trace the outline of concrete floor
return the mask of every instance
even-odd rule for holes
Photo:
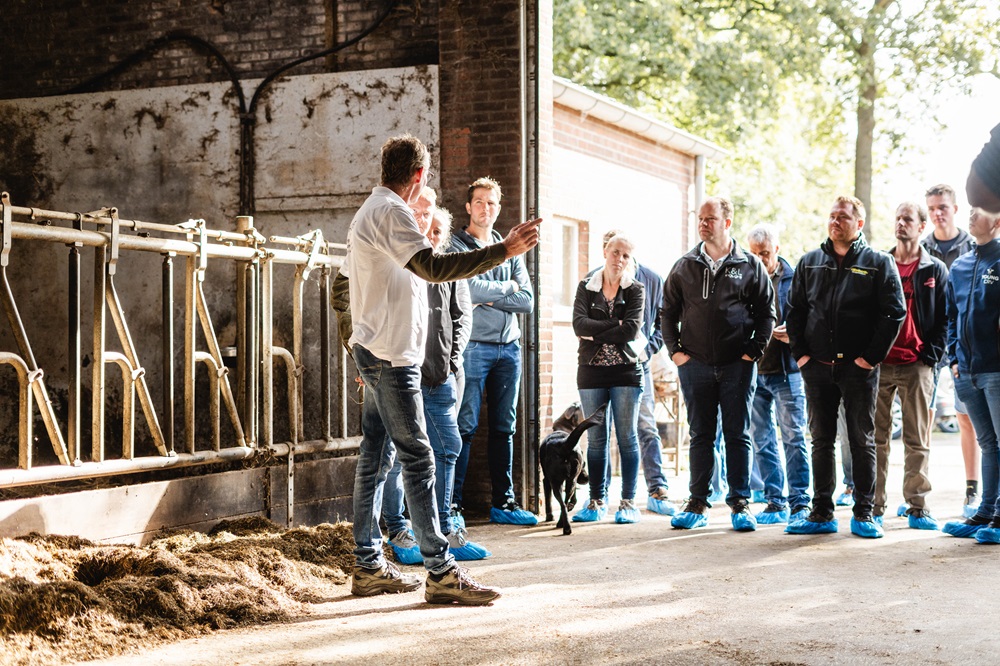
[[[302,666],[324,664],[720,664],[785,666],[795,664],[992,664],[1000,662],[1000,635],[992,625],[1000,606],[1000,549],[932,532],[909,530],[904,519],[889,517],[883,540],[863,540],[849,534],[849,509],[838,509],[839,535],[786,536],[780,526],[761,527],[755,534],[731,531],[727,508],[716,508],[706,530],[672,531],[667,518],[644,512],[639,525],[617,525],[609,521],[576,528],[567,538],[550,523],[533,528],[473,524],[472,539],[492,549],[494,557],[470,566],[476,577],[505,591],[492,608],[439,607],[423,603],[422,592],[364,599],[350,597],[348,589],[296,622],[226,632],[157,648],[147,653],[97,662],[108,666],[140,663],[145,666],[236,665]],[[934,434],[930,507],[940,521],[958,517],[965,484],[957,435]],[[898,441],[891,457],[890,506],[901,502],[902,446]],[[679,500],[686,494],[686,477],[671,479],[671,494]]]

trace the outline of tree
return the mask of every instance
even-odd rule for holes
[[[961,91],[969,77],[982,71],[997,73],[996,53],[1000,38],[1000,9],[988,0],[716,0],[683,3],[665,0],[628,0],[612,4],[585,0],[555,0],[555,72],[733,149],[734,159],[712,174],[744,200],[760,199],[762,188],[771,211],[755,208],[756,216],[781,224],[774,216],[816,214],[815,200],[829,201],[831,192],[813,179],[797,190],[771,181],[752,186],[753,173],[813,173],[839,188],[850,187],[850,166],[845,174],[832,174],[813,163],[797,164],[788,156],[826,155],[828,168],[842,169],[853,160],[853,191],[872,212],[872,175],[909,151],[906,129],[916,123],[934,123],[937,100],[944,90]],[[780,212],[773,202],[790,196],[798,200]],[[791,134],[789,120],[802,131]],[[880,212],[888,205],[876,199]]]

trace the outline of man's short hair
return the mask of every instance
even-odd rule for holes
[[[437,207],[433,215],[433,220],[439,220],[442,224],[442,231],[441,238],[437,247],[433,254],[443,254],[447,252],[449,247],[452,233],[453,215],[445,208]]]
[[[978,207],[974,207],[971,212],[972,217],[973,216],[983,217],[990,222],[991,226],[995,227],[998,220],[1000,220],[1000,213],[994,213]]]
[[[919,221],[924,225],[928,220],[928,213],[925,207],[918,203],[910,201],[904,201],[898,205],[896,209],[897,211],[903,208],[911,209],[916,211]]]
[[[488,176],[484,176],[475,180],[469,185],[468,190],[467,199],[468,203],[472,203],[473,194],[476,189],[489,189],[496,193],[498,201],[502,198],[502,191],[498,182]]]
[[[856,219],[862,220],[866,219],[866,210],[864,205],[859,198],[851,196],[838,196],[834,204],[850,204],[853,208]]]
[[[925,193],[925,197],[936,196],[949,196],[952,203],[956,203],[956,194],[953,188],[946,184],[938,184],[929,188]]]
[[[383,145],[381,151],[381,184],[387,187],[394,188],[402,187],[410,184],[414,175],[421,169],[426,167],[429,162],[429,152],[420,140],[409,134],[405,134],[389,138]]]
[[[604,234],[602,238],[602,249],[606,247],[611,239],[618,235],[624,235],[624,231],[620,229],[611,229]]]
[[[719,196],[715,196],[706,199],[703,205],[711,203],[718,205],[722,213],[723,219],[733,219],[734,208],[732,202],[727,198]]]
[[[760,244],[769,243],[776,247],[779,245],[779,233],[777,227],[769,223],[760,223],[753,227],[747,234],[747,242],[751,244]]]

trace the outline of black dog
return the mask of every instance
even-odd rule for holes
[[[568,512],[572,510],[576,503],[576,484],[586,484],[589,480],[585,470],[583,454],[575,447],[586,429],[604,424],[606,405],[589,417],[583,420],[583,411],[579,403],[574,403],[553,424],[553,432],[544,439],[539,448],[539,457],[543,474],[543,486],[545,499],[546,521],[552,521],[551,496],[554,494],[562,512],[556,527],[563,527],[563,534],[568,535],[572,533]]]

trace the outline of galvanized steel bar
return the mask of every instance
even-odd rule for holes
[[[175,451],[175,400],[174,396],[175,384],[174,355],[175,351],[174,340],[174,295],[173,291],[174,275],[173,258],[176,254],[168,252],[163,254],[162,271],[162,366],[163,376],[163,396],[164,442],[169,454]]]
[[[125,355],[112,351],[105,351],[105,362],[118,364],[121,372],[123,383],[122,435],[122,458],[127,459],[134,459],[135,400],[137,372],[141,373],[142,369],[136,369]]]
[[[286,523],[287,527],[292,527],[294,523],[294,481],[295,447],[298,440],[296,425],[300,414],[299,403],[297,398],[299,391],[299,367],[293,355],[285,349],[278,347],[273,347],[273,353],[285,362],[288,385],[289,417],[289,430],[291,434],[292,444],[289,448],[286,463]]]
[[[73,464],[79,464],[81,457],[81,378],[82,360],[81,273],[81,244],[72,242],[69,246],[68,295],[68,385],[67,454]],[[81,224],[80,220],[75,220],[74,225]]]
[[[322,415],[323,435],[327,440],[331,439],[332,411],[331,397],[330,348],[330,269],[325,267],[320,272],[320,339],[321,375],[320,379],[321,387]]]
[[[195,352],[196,361],[204,363],[208,369],[210,405],[210,419],[212,430],[212,448],[215,452],[221,449],[221,441],[220,428],[221,424],[220,409],[220,386],[219,379],[226,369],[218,365],[211,354],[204,352]]]
[[[263,446],[269,446],[273,444],[273,352],[272,344],[273,340],[273,263],[268,259],[261,261],[261,282],[260,295],[261,315],[260,319],[261,325],[261,399],[262,405],[261,428],[261,441]]]
[[[207,307],[207,301],[204,294],[203,285],[200,281],[196,281],[197,297],[197,308],[203,331],[209,350],[209,354],[215,363],[216,381],[222,397],[225,401],[232,425],[236,434],[236,438],[239,446],[247,444],[237,407],[228,378],[228,370],[225,366],[222,358],[221,351]],[[216,422],[218,419],[218,414],[216,414]]]
[[[293,345],[292,354],[297,369],[304,369],[302,344],[303,332],[303,314],[304,286],[308,274],[306,266],[300,266],[296,268],[293,284],[293,335],[292,339]],[[298,438],[303,439],[303,417],[300,409],[294,424]],[[298,404],[304,403],[301,383],[298,388]]]
[[[7,352],[0,352],[0,365],[10,365],[17,371],[19,386],[19,419],[18,423],[19,441],[19,468],[26,470],[31,468],[32,459],[33,423],[32,417],[33,397],[30,385],[31,381],[31,372],[23,359],[18,355]]]
[[[93,357],[92,370],[92,416],[91,461],[100,462],[104,460],[105,379],[105,368],[106,304],[105,300],[106,276],[105,262],[106,248],[103,244],[95,248],[94,269],[93,319],[92,353]]]
[[[196,334],[197,321],[196,304],[196,285],[197,275],[196,260],[194,256],[188,256],[186,262],[184,328],[184,370],[183,374],[184,388],[185,453],[194,454],[196,449],[195,394]]]

